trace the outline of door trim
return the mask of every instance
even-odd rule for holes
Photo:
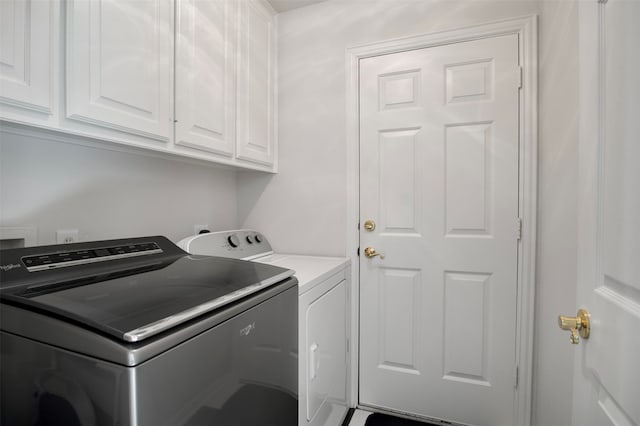
[[[515,425],[529,426],[532,412],[532,387],[533,343],[536,253],[537,165],[538,127],[538,108],[537,15],[518,18],[423,35],[389,40],[348,48],[346,52],[347,91],[346,96],[347,186],[347,252],[354,266],[352,270],[351,333],[349,402],[352,407],[358,405],[359,329],[359,259],[357,252],[359,244],[359,95],[359,60],[368,57],[517,33],[519,42],[519,60],[523,73],[519,104],[519,210],[522,223],[521,239],[518,243],[518,279],[516,349],[516,360],[518,368],[514,373],[514,387],[517,382],[514,404]]]

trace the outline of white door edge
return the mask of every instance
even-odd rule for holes
[[[638,272],[633,267],[637,262],[637,246],[625,245],[625,237],[637,239],[638,231],[637,221],[633,221],[621,231],[612,232],[611,224],[623,221],[611,219],[611,211],[620,212],[629,217],[638,217],[637,168],[629,164],[638,158],[637,152],[628,147],[636,147],[637,121],[627,119],[616,122],[617,117],[632,117],[639,110],[638,93],[640,86],[627,84],[621,75],[636,76],[640,61],[633,44],[621,45],[619,40],[637,40],[636,24],[640,3],[617,0],[596,0],[579,3],[580,108],[579,113],[579,204],[576,306],[589,310],[593,326],[590,338],[576,347],[574,355],[572,425],[640,425],[637,355],[640,345],[637,331],[640,318],[638,308]],[[621,270],[627,272],[612,286],[608,281]],[[615,178],[620,171],[627,173],[623,182]],[[611,258],[621,261],[612,268]]]
[[[357,252],[359,244],[359,111],[358,107],[359,93],[359,60],[367,57],[509,34],[519,34],[519,59],[523,75],[520,96],[520,107],[519,209],[523,235],[518,244],[518,279],[516,356],[519,372],[514,404],[515,426],[530,426],[532,406],[532,386],[534,319],[537,187],[538,105],[537,15],[516,18],[429,34],[383,41],[346,49],[346,98],[347,186],[347,230],[347,255],[355,266],[359,264]],[[348,402],[352,408],[358,405],[359,338],[359,268],[352,268],[351,311],[350,363],[351,367]]]

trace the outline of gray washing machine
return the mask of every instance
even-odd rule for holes
[[[149,237],[4,250],[0,251],[0,424],[5,425],[184,425],[293,426],[297,424],[297,336],[298,302],[297,283],[292,270],[234,259],[189,255],[164,237]]]

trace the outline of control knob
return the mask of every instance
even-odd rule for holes
[[[237,236],[238,235],[233,234],[229,236],[228,235],[227,240],[228,242],[231,247],[236,248],[239,246],[240,242]]]

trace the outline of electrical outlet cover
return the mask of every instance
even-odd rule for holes
[[[69,229],[65,230],[58,230],[56,233],[56,240],[58,244],[63,244],[74,243],[79,241],[79,231],[76,229]]]

